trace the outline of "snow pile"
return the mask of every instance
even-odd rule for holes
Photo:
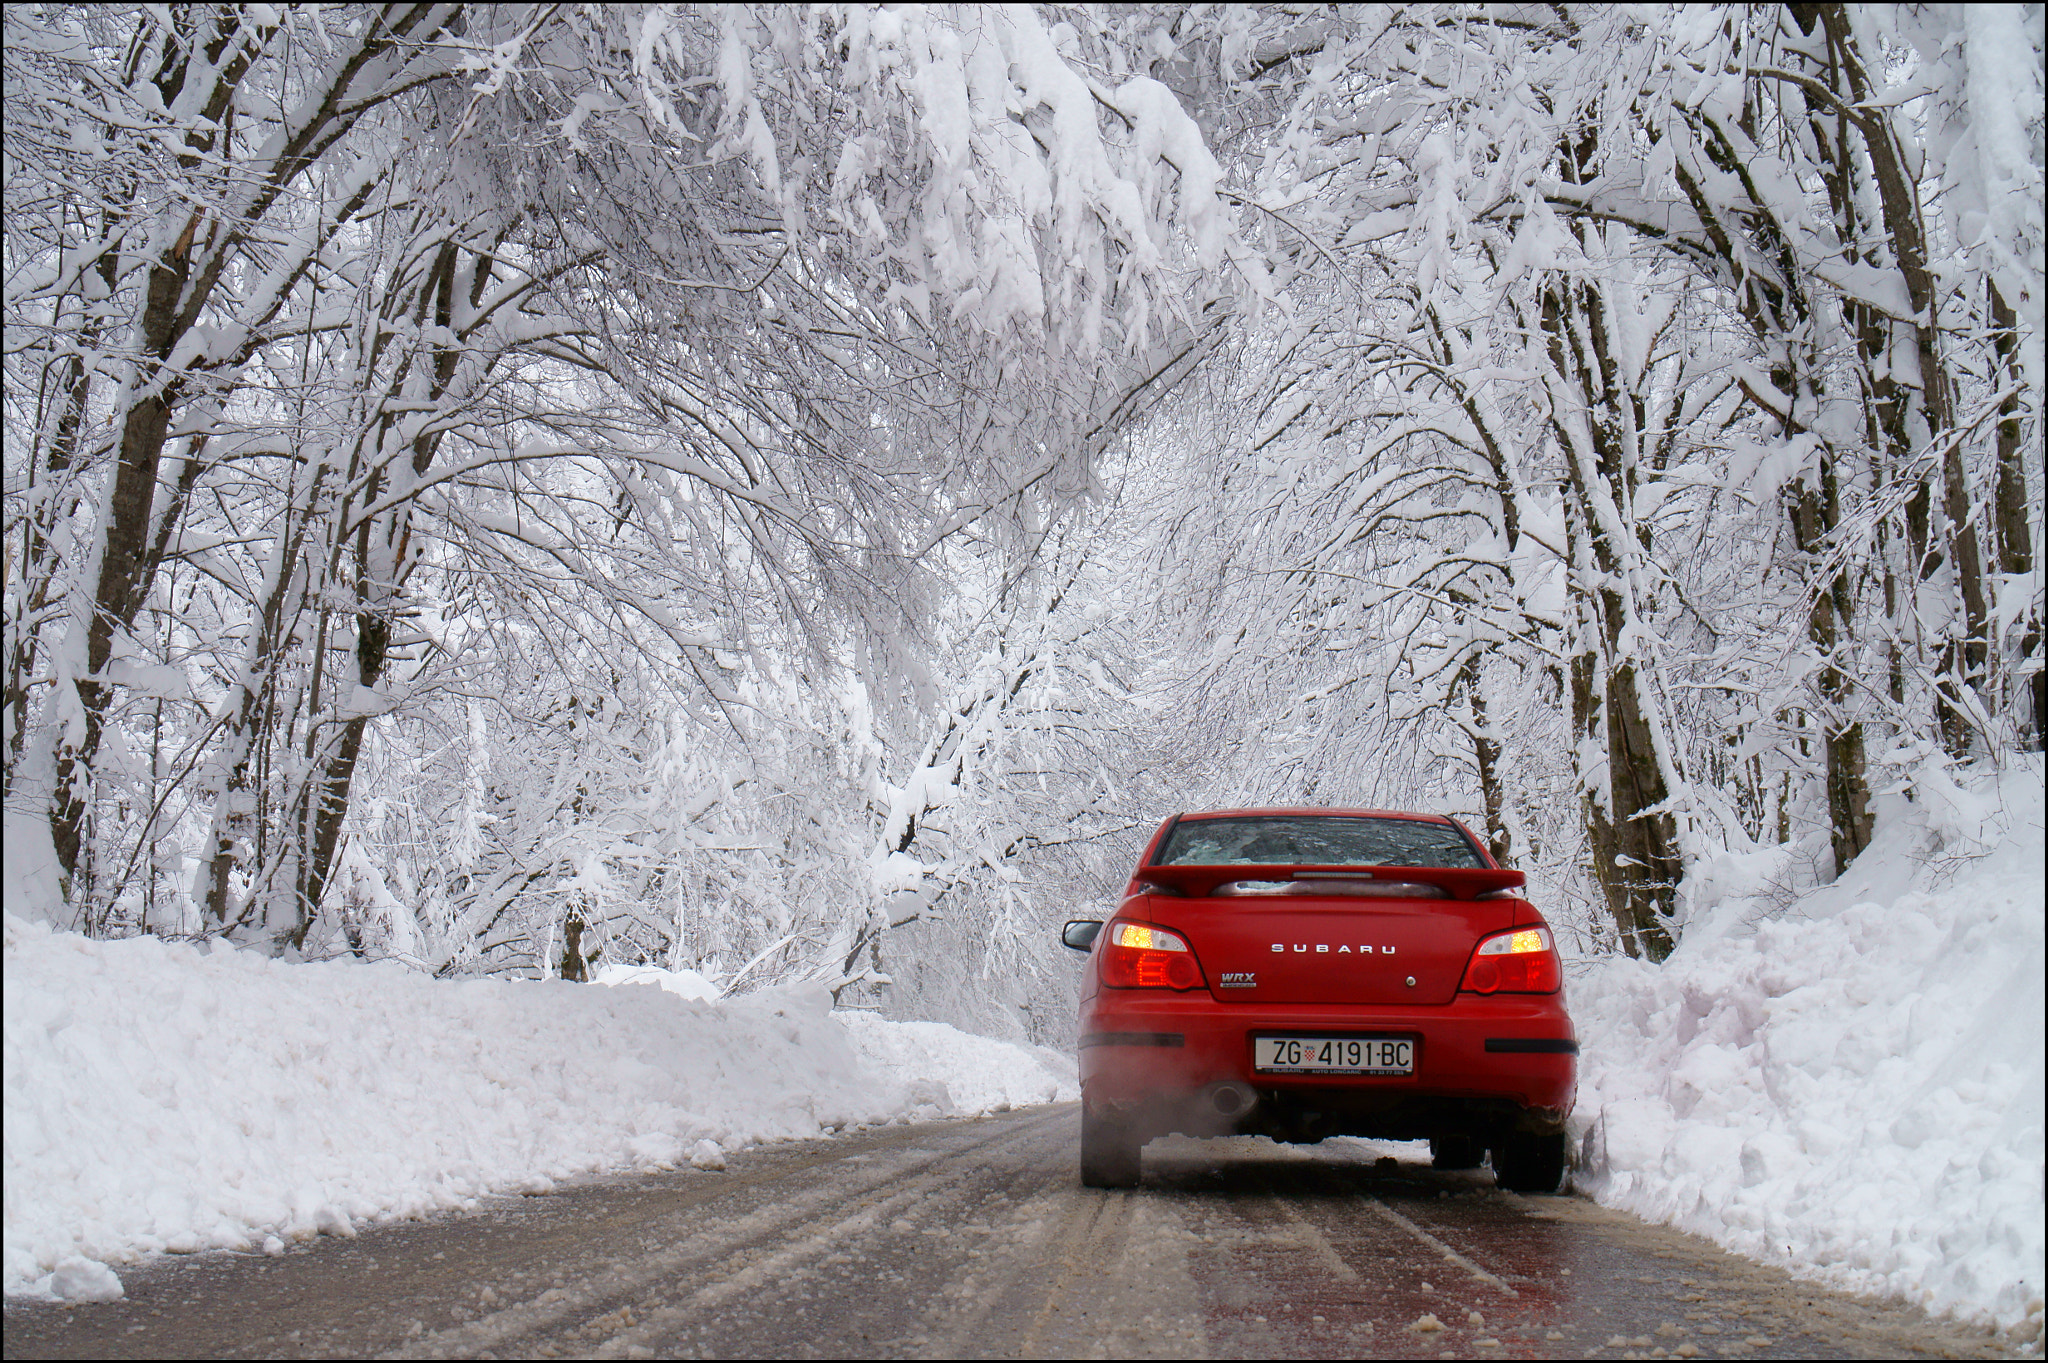
[[[1921,774],[1922,803],[1883,809],[1872,845],[1839,881],[1776,910],[1760,895],[1731,897],[1696,915],[1681,946],[1662,968],[1614,957],[1570,987],[1583,1049],[1577,1118],[1583,1166],[1577,1183],[1602,1203],[1710,1237],[1726,1247],[1855,1290],[1901,1296],[1932,1310],[2039,1339],[2042,1325],[2044,1150],[2043,768],[2035,757],[2016,769],[1956,786],[1936,768]]]
[[[998,1041],[966,1033],[942,1022],[890,1021],[872,1012],[844,1009],[832,1015],[847,1028],[852,1043],[870,1066],[882,1072],[942,1084],[952,1103],[963,1113],[1002,1111],[1016,1106],[1079,1100],[1078,1066],[1072,1058],[1047,1048]]]
[[[972,1034],[939,1022],[890,1020],[871,1010],[847,1009],[832,1012],[869,1070],[905,1086],[909,1100],[949,1115],[970,1116],[1036,1104],[1079,1100],[1078,1065],[1073,1058],[1049,1048],[1018,1044]],[[644,966],[606,965],[592,978],[602,984],[654,984],[689,999],[710,1001],[719,998],[719,988],[699,972]]]
[[[607,985],[646,983],[654,984],[687,1000],[698,1002],[715,1002],[721,995],[721,990],[710,980],[698,972],[686,968],[671,970],[655,967],[608,963],[599,967],[592,977],[592,982]]]
[[[728,1148],[866,1124],[937,1117],[959,1106],[973,1110],[1071,1093],[1071,1073],[1049,1075],[1042,1056],[931,1024],[895,1024],[864,1015],[839,1025],[822,990],[775,990],[709,1003],[709,982],[659,971],[612,972],[617,981],[661,985],[602,989],[559,981],[436,981],[393,964],[284,964],[252,953],[146,939],[99,943],[7,915],[4,950],[5,1289],[82,1299],[118,1297],[120,1282],[103,1264],[149,1252],[232,1248],[283,1251],[285,1242],[464,1203],[488,1191],[543,1191],[562,1176],[617,1168],[722,1167]]]

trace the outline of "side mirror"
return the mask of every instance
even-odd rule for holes
[[[1089,951],[1104,925],[1101,920],[1071,920],[1066,923],[1061,939],[1064,945],[1074,950]]]

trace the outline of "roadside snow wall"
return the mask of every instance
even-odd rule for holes
[[[1728,1248],[1852,1290],[1888,1295],[2039,1341],[2043,1298],[2044,971],[2043,769],[2039,756],[1957,785],[1936,767],[1921,773],[1921,803],[1885,807],[1871,846],[1836,883],[1773,908],[1762,884],[1770,868],[1708,867],[1728,893],[1689,924],[1681,946],[1662,967],[1611,957],[1568,985],[1583,1052],[1576,1122],[1582,1160],[1576,1183],[1604,1204],[1706,1236]]]
[[[98,943],[9,915],[4,919],[5,1291],[86,1297],[119,1296],[119,1279],[103,1265],[144,1254],[222,1248],[283,1250],[286,1241],[463,1204],[487,1192],[546,1190],[556,1178],[593,1171],[723,1165],[723,1149],[874,1124],[1079,1096],[1072,1061],[930,1024],[896,1024],[868,1015],[835,1022],[823,991],[783,990],[703,1002],[700,979],[621,971],[617,989],[553,981],[435,981],[396,964],[285,964],[248,952],[141,939]]]

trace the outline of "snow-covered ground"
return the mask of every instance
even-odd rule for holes
[[[5,921],[5,1290],[83,1297],[119,1294],[115,1265],[150,1252],[232,1247],[283,1250],[285,1243],[595,1170],[722,1165],[724,1151],[756,1142],[1076,1097],[1071,1059],[930,1024],[831,1011],[823,993],[775,990],[726,1000],[691,973],[607,968],[601,988],[558,982],[433,981],[394,964],[286,965],[249,953],[143,939],[102,944],[9,917]],[[1707,902],[1662,968],[1615,958],[1593,966],[1570,985],[1583,1043],[1578,1186],[1604,1202],[1847,1287],[1904,1296],[1931,1309],[2040,1338],[2043,1282],[2043,792],[2039,758],[1959,786],[1924,773],[1921,803],[1886,808],[1872,849],[1837,883],[1790,900],[1767,889],[1786,869],[1782,851],[1715,863],[1697,880]]]
[[[252,953],[140,939],[98,943],[9,916],[4,920],[5,1290],[88,1298],[120,1295],[116,1264],[150,1252],[264,1248],[463,1203],[489,1191],[540,1190],[568,1175],[600,1170],[722,1166],[724,1150],[866,1124],[919,1120],[1078,1097],[1074,1062],[1056,1054],[974,1036],[937,1023],[894,1023],[870,1014],[834,1014],[823,991],[781,990],[707,1003],[705,982],[687,972],[607,971],[608,989],[557,981],[433,981],[396,964],[282,964]]]
[[[1577,1183],[1602,1203],[1707,1236],[1731,1249],[1854,1290],[1882,1293],[2040,1341],[2044,1283],[2044,800],[2040,757],[1956,785],[1934,766],[1920,773],[1920,804],[1891,803],[1882,809],[1872,845],[1838,882],[1783,903],[1766,885],[1786,868],[1778,851],[1707,867],[1710,906],[1695,915],[1679,948],[1661,968],[1619,958],[1601,962],[1568,986],[1583,1049],[1577,1122],[1584,1164]]]

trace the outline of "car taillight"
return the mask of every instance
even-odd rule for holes
[[[1163,988],[1185,990],[1203,987],[1206,982],[1200,965],[1182,937],[1154,926],[1120,921],[1112,926],[1101,964],[1101,978],[1105,985],[1121,988]]]
[[[1460,989],[1480,993],[1509,992],[1552,993],[1561,989],[1561,968],[1549,929],[1541,927],[1522,927],[1481,940],[1470,961]]]

